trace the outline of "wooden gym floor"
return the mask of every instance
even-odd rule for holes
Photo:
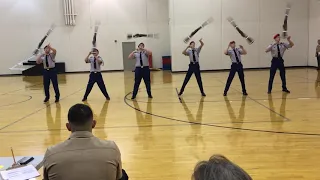
[[[313,69],[287,69],[287,80],[291,95],[282,94],[279,74],[276,75],[272,96],[267,95],[268,70],[250,71],[245,72],[247,88],[249,94],[247,98],[242,97],[240,83],[236,75],[227,99],[222,96],[223,91],[228,72],[213,72],[201,73],[207,97],[201,98],[199,90],[194,77],[190,81],[180,104],[175,90],[181,86],[185,73],[172,74],[168,72],[152,72],[152,90],[154,98],[148,101],[143,82],[136,101],[130,100],[134,77],[132,72],[116,72],[103,74],[107,89],[111,97],[111,101],[106,103],[96,84],[88,99],[88,104],[92,107],[98,124],[93,133],[100,138],[114,140],[120,148],[122,155],[123,165],[132,180],[181,180],[190,179],[195,164],[201,160],[206,160],[213,154],[219,153],[224,155],[245,169],[254,179],[269,180],[287,180],[300,179],[311,180],[320,179],[320,72]],[[65,140],[70,134],[65,127],[68,109],[76,103],[80,103],[88,80],[88,74],[76,74],[59,75],[61,98],[60,104],[54,104],[54,94],[51,87],[51,101],[47,104],[42,103],[44,98],[42,84],[42,77],[27,77],[17,76],[0,78],[0,156],[10,156],[10,147],[14,148],[16,155],[43,155],[47,147]]]

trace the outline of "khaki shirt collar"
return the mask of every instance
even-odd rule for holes
[[[77,132],[73,132],[70,136],[69,139],[76,138],[90,138],[95,136],[90,132],[88,131],[75,131]]]

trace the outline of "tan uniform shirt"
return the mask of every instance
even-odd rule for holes
[[[112,141],[102,140],[94,136],[91,132],[85,131],[79,131],[71,134],[69,139],[61,143],[47,149],[44,159],[44,180],[115,180],[119,180],[122,176],[121,154],[116,144]]]

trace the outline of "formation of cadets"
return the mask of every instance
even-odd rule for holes
[[[265,52],[270,52],[272,57],[270,70],[270,74],[268,86],[268,95],[272,92],[273,81],[277,70],[279,69],[282,82],[282,91],[286,93],[290,93],[286,84],[286,74],[283,56],[286,50],[293,47],[295,45],[291,40],[291,36],[287,37],[287,42],[280,42],[280,34],[276,34],[274,37],[274,43],[268,46]],[[131,100],[136,98],[141,81],[143,79],[147,90],[148,98],[153,98],[151,91],[150,72],[148,56],[152,54],[151,50],[146,49],[144,43],[140,43],[137,49],[130,54],[128,58],[136,60],[135,67],[135,80]],[[49,43],[48,45],[44,47],[44,53],[37,58],[37,64],[43,64],[43,83],[45,95],[44,102],[48,102],[50,98],[49,88],[51,80],[56,95],[55,98],[55,102],[59,102],[60,94],[58,85],[57,72],[55,69],[55,59],[57,52]],[[225,96],[226,96],[236,73],[238,73],[242,88],[242,92],[244,96],[248,96],[245,83],[245,79],[241,55],[245,55],[248,53],[243,46],[236,47],[236,41],[231,41],[228,46],[228,47],[224,52],[225,55],[230,56],[231,62],[231,66],[223,94]],[[90,64],[90,72],[88,84],[84,95],[82,101],[86,101],[95,83],[97,83],[106,100],[110,100],[110,97],[107,91],[101,72],[101,67],[104,63],[102,57],[99,56],[99,50],[94,46],[85,59],[85,63]],[[200,69],[199,60],[200,60],[199,55],[204,45],[202,39],[199,40],[200,46],[196,48],[196,44],[193,40],[183,51],[182,54],[189,57],[189,67],[180,91],[178,95],[181,96],[184,92],[187,84],[194,73],[202,96],[206,96],[203,86]],[[320,69],[320,39],[316,50],[316,56]]]

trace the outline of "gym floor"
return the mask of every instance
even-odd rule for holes
[[[242,96],[239,78],[235,77],[227,98],[222,96],[228,72],[203,72],[202,77],[207,97],[202,98],[194,76],[190,81],[180,102],[175,89],[180,88],[186,73],[175,73],[156,71],[151,73],[153,98],[149,100],[142,81],[136,101],[130,99],[134,81],[134,74],[130,72],[117,72],[103,73],[104,80],[111,98],[111,102],[106,102],[102,94],[96,84],[88,99],[87,103],[93,109],[97,123],[94,133],[97,137],[115,141],[118,145],[122,154],[123,167],[128,173],[131,180],[167,180],[190,179],[195,165],[199,160],[207,160],[212,154],[223,154],[247,171],[254,179],[267,180],[273,179],[282,180],[304,179],[309,180],[320,179],[320,131],[320,72],[314,69],[300,68],[296,69],[287,69],[287,82],[292,94],[282,94],[281,89],[281,84],[279,72],[276,76],[272,95],[267,95],[268,70],[245,70],[247,90],[249,94],[246,98]],[[87,84],[89,73],[59,75],[59,84],[61,95],[60,103],[54,103],[54,93],[51,85],[51,101],[46,104],[42,103],[44,98],[42,83],[42,77],[26,77],[20,76],[0,77],[0,156],[11,156],[10,147],[14,149],[16,156],[43,155],[47,147],[58,143],[67,139],[70,134],[65,127],[67,120],[68,109],[73,105],[81,102]]]

